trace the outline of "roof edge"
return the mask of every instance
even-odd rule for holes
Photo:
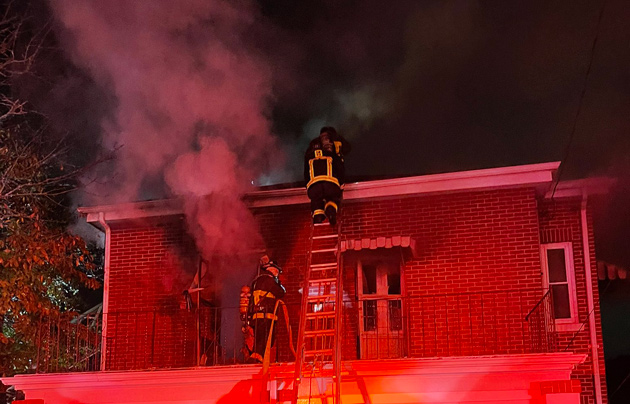
[[[557,186],[551,186],[549,190],[545,193],[545,198],[548,199],[558,198],[575,197],[587,195],[599,195],[609,193],[613,186],[616,184],[617,180],[613,178],[600,176],[574,180],[570,180],[558,182]]]
[[[539,186],[551,183],[561,162],[542,163],[474,170],[389,179],[350,183],[344,185],[344,200],[356,200],[416,194],[426,194],[470,190],[493,189],[531,185]],[[99,213],[103,213],[105,221],[130,220],[141,218],[183,214],[183,202],[178,199],[161,200],[86,207],[79,207],[78,212],[86,217],[87,221],[91,223],[99,222]],[[250,208],[305,204],[309,202],[304,187],[273,190],[260,190],[245,194],[244,199]]]
[[[362,182],[349,183],[344,185],[344,200],[363,199],[414,194],[426,194],[440,192],[450,192],[468,190],[491,189],[527,185],[538,185],[551,182],[561,162],[544,163],[465,171]],[[303,187],[277,190],[257,191],[246,194],[245,198],[250,207],[264,207],[308,203]]]

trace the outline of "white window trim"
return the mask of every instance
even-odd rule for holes
[[[540,250],[541,262],[543,271],[543,285],[545,291],[549,290],[549,274],[547,258],[547,250],[552,249],[564,249],[565,253],[565,258],[567,281],[569,292],[569,305],[571,317],[564,319],[555,319],[556,331],[577,331],[580,327],[578,312],[578,305],[576,287],[574,260],[573,250],[571,242],[561,242],[559,243],[550,243],[542,244]]]

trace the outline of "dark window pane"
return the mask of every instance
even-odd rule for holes
[[[398,331],[402,330],[402,303],[399,299],[394,301],[389,301],[388,303],[389,329],[392,331]]]
[[[567,281],[566,272],[565,253],[565,249],[548,249],[547,252],[547,259],[549,271],[549,283],[565,282]]]
[[[570,303],[568,285],[564,284],[565,285],[552,285],[552,292],[554,311],[554,317],[557,319],[571,318],[570,307]]]
[[[377,327],[377,301],[373,300],[367,300],[363,302],[363,311],[364,331],[375,331]]]
[[[377,290],[376,289],[376,266],[372,265],[365,265],[362,267],[363,277],[363,294],[376,294]]]
[[[401,294],[400,266],[396,265],[389,265],[388,268],[387,278],[388,290],[388,294],[392,295],[396,295]]]

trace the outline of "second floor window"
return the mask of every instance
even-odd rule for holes
[[[394,260],[369,260],[365,259],[358,262],[358,275],[360,323],[361,359],[396,358],[404,356],[404,343],[403,306],[401,283],[401,268],[399,263]]]
[[[573,324],[577,322],[577,303],[575,287],[575,278],[572,247],[570,242],[560,243],[545,244],[541,246],[541,256],[543,268],[544,283],[546,288],[550,288],[552,293],[554,317],[558,325],[565,324]]]

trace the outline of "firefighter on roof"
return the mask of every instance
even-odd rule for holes
[[[332,127],[322,127],[319,137],[312,140],[305,154],[304,165],[304,177],[306,182],[307,194],[311,202],[311,210],[314,223],[321,223],[327,217],[331,225],[335,225],[337,212],[341,203],[342,189],[345,178],[344,155],[350,153],[350,144]]]
[[[272,329],[272,322],[277,321],[276,306],[276,302],[284,297],[286,292],[279,280],[278,276],[281,272],[281,268],[267,257],[267,255],[263,255],[260,260],[259,265],[260,272],[258,277],[254,280],[252,285],[251,310],[250,314],[254,337],[254,345],[249,357],[263,363],[268,338],[269,334]],[[273,346],[275,338],[275,333],[272,333],[272,340],[271,345]]]

